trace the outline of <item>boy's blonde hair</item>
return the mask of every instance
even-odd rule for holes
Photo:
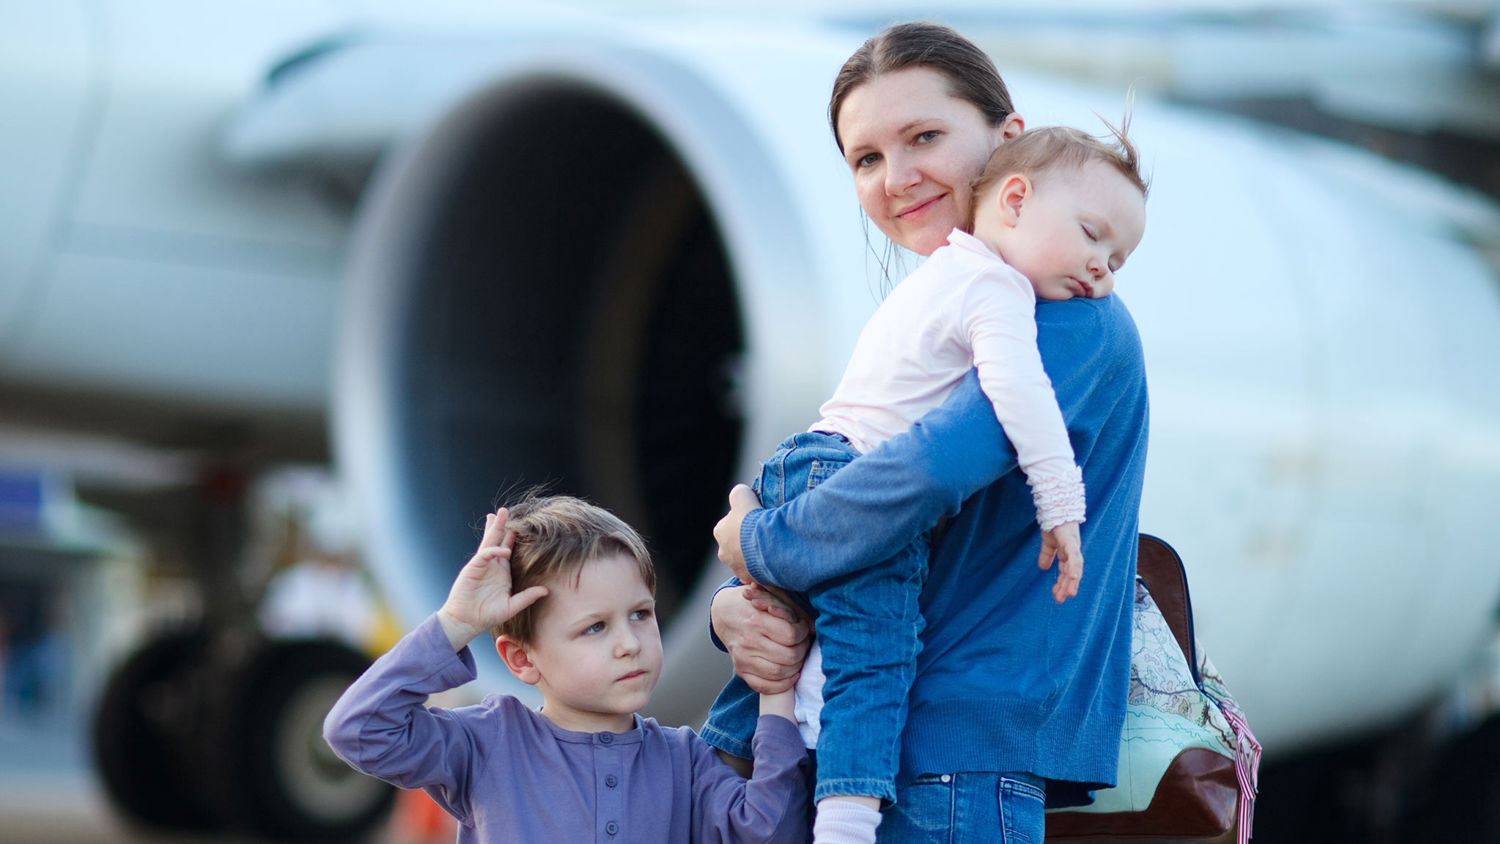
[[[1101,161],[1115,168],[1145,195],[1149,194],[1149,181],[1142,175],[1137,150],[1127,135],[1130,120],[1128,113],[1120,129],[1104,121],[1115,142],[1110,143],[1071,127],[1051,126],[1028,130],[1000,144],[992,154],[980,176],[971,183],[971,206],[965,230],[972,233],[978,209],[986,193],[1003,179],[1012,174],[1021,174],[1036,182],[1044,173],[1061,168],[1077,169],[1093,161]]]
[[[634,529],[605,509],[575,497],[531,495],[508,509],[507,530],[514,532],[511,560],[512,595],[535,585],[547,585],[565,577],[572,577],[576,583],[585,563],[615,554],[623,554],[634,559],[642,579],[651,593],[655,595],[656,577],[652,561],[644,541]],[[522,643],[531,643],[539,610],[547,602],[545,596],[492,630],[497,639],[503,635]]]

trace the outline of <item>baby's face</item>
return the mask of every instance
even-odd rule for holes
[[[1140,189],[1116,169],[1102,161],[1092,161],[1080,168],[1058,168],[1040,175],[1022,199],[1011,226],[1004,225],[1002,214],[986,214],[976,221],[976,235],[996,247],[1005,260],[1030,280],[1040,299],[1101,298],[1113,291],[1116,273],[1141,240],[1145,225],[1145,199]]]

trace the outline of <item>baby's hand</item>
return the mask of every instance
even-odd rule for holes
[[[510,562],[514,533],[506,530],[508,511],[503,508],[486,516],[486,528],[476,552],[459,573],[442,608],[438,612],[439,620],[456,651],[483,632],[502,623],[547,594],[546,586],[533,586],[516,595],[511,594],[512,584]]]
[[[1054,599],[1060,603],[1077,594],[1083,568],[1083,557],[1078,522],[1065,522],[1044,533],[1038,565],[1043,570],[1050,569],[1055,557],[1060,561],[1058,576],[1053,588]]]

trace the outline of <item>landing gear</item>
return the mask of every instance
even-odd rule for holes
[[[184,630],[160,636],[132,655],[110,677],[95,713],[92,732],[92,749],[104,790],[119,813],[146,826],[205,832],[220,826],[193,786],[191,750],[195,725],[200,723],[198,683],[209,637],[199,630]]]
[[[1255,844],[1309,844],[1336,841],[1356,841],[1374,844],[1495,844],[1500,841],[1500,715],[1492,715],[1475,728],[1458,731],[1439,744],[1433,736],[1430,718],[1416,718],[1399,730],[1261,767],[1255,827]]]
[[[369,664],[365,656],[339,642],[324,639],[283,642],[255,641],[245,648],[195,631],[158,637],[122,665],[110,680],[94,722],[94,753],[106,793],[121,814],[143,825],[174,830],[211,831],[236,830],[284,841],[348,841],[363,835],[388,813],[396,796],[392,787],[354,772],[333,755],[321,738],[322,719],[339,695]]]
[[[354,771],[334,755],[322,738],[323,719],[339,696],[369,664],[367,657],[331,639],[269,643],[252,655],[232,683],[227,717],[221,723],[223,758],[231,764],[225,781],[234,783],[239,798],[235,806],[244,825],[260,835],[279,840],[304,841],[337,841],[355,839],[388,814],[396,795],[392,786]]]
[[[1414,796],[1412,810],[1407,816],[1402,841],[1428,844],[1468,844],[1472,842],[1500,842],[1500,715],[1493,715],[1475,730],[1452,739],[1441,751]]]

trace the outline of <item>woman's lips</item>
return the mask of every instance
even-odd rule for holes
[[[930,207],[943,198],[943,193],[929,198],[900,211],[893,216],[902,219],[908,219],[919,214]]]

